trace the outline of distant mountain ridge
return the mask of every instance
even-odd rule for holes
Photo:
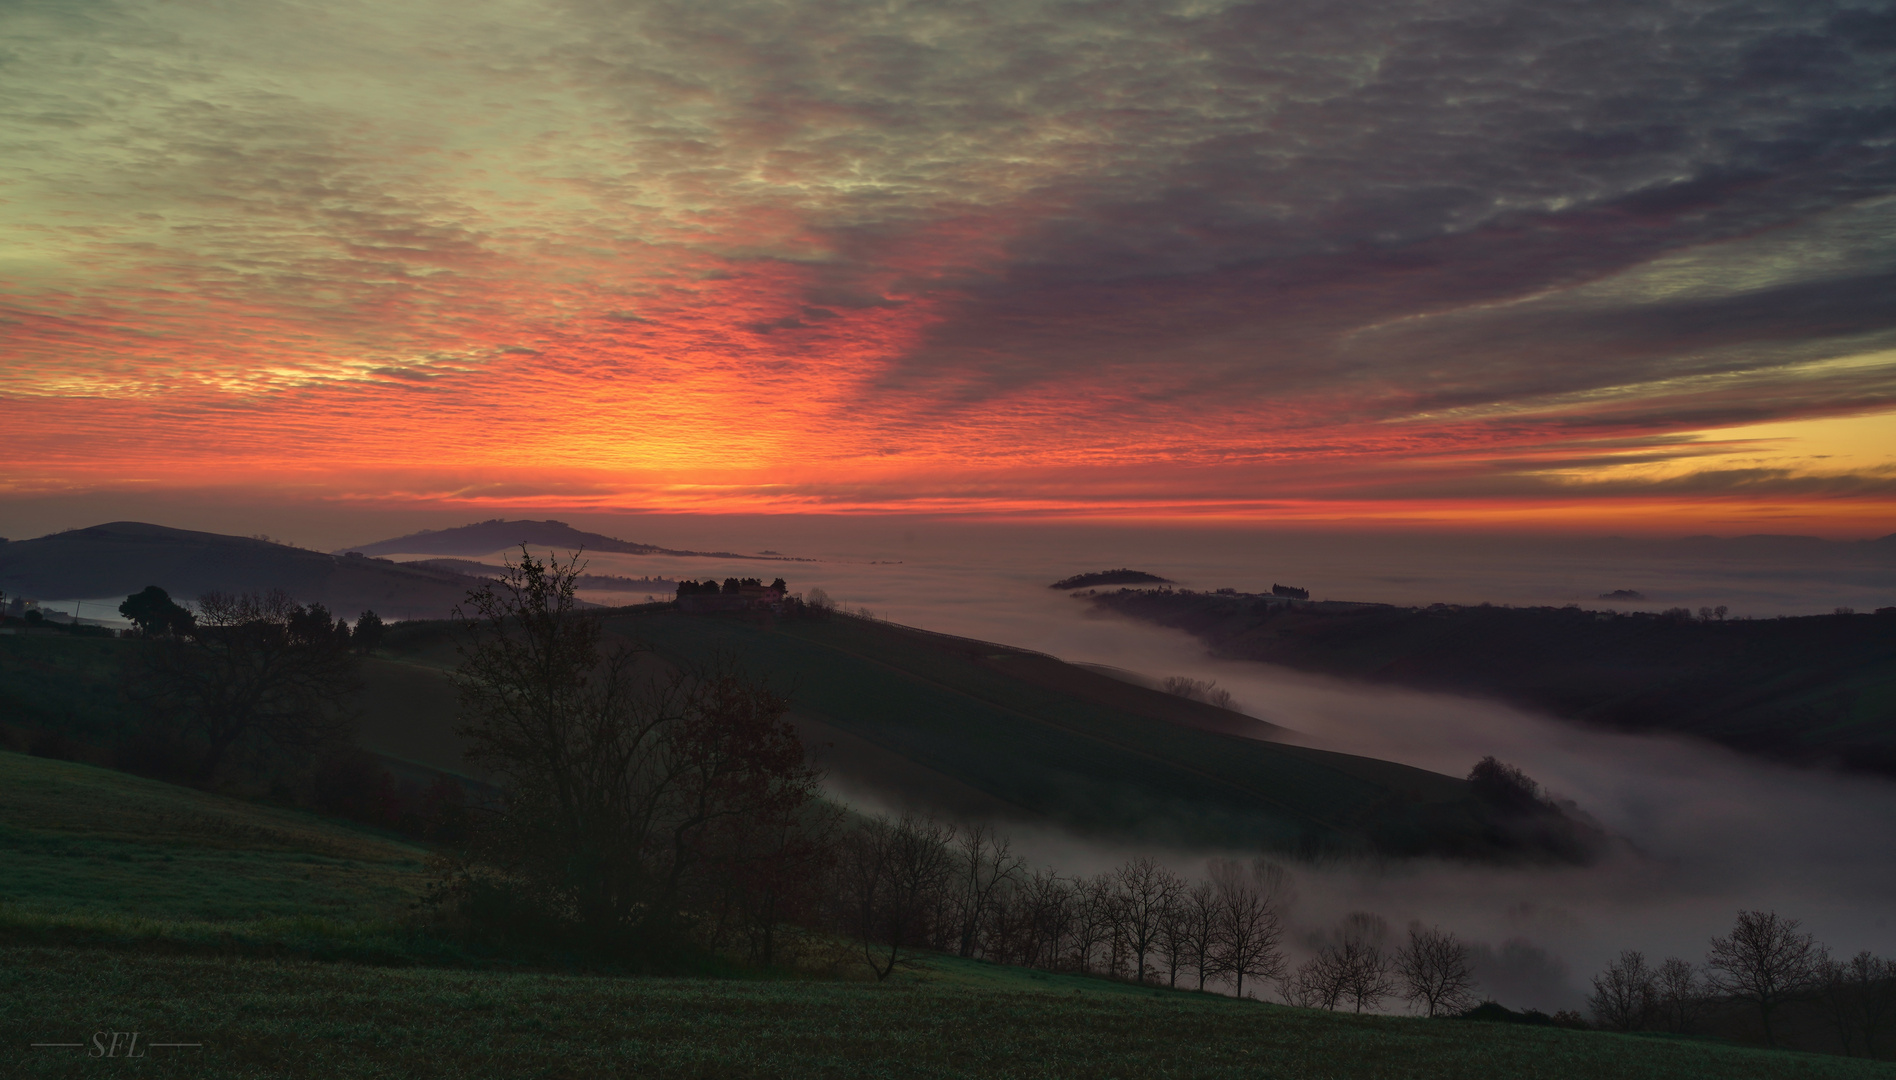
[[[1176,584],[1169,579],[1142,571],[1121,568],[1112,570],[1077,574],[1053,583],[1049,588],[1067,590],[1104,585],[1156,584]]]
[[[366,608],[392,619],[443,618],[481,582],[474,577],[443,568],[398,564],[370,557],[341,557],[260,539],[178,529],[139,522],[115,522],[0,545],[0,589],[9,595],[46,599],[87,599],[128,595],[155,584],[185,603],[209,591],[258,592],[281,588],[300,601],[321,603],[350,619]]]
[[[424,530],[408,535],[340,549],[332,554],[342,555],[354,552],[364,555],[415,554],[468,557],[494,553],[524,544],[557,550],[757,560],[806,562],[811,560],[771,554],[746,555],[732,552],[681,550],[633,542],[582,530],[556,520],[538,521],[494,519],[440,530]]]
[[[626,576],[581,573],[575,580],[576,588],[583,590],[630,592],[674,592],[679,583],[675,580],[653,577],[634,578]],[[506,571],[506,567],[468,560],[445,557],[402,563],[396,565],[427,567],[465,574],[472,577],[498,580]]]

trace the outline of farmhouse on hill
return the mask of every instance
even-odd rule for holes
[[[755,578],[727,578],[721,585],[713,579],[700,583],[687,580],[679,583],[677,593],[677,606],[683,612],[693,614],[756,612],[781,613],[787,589],[785,581],[780,577],[768,585]]]

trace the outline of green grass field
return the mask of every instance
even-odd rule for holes
[[[410,924],[426,882],[424,849],[409,843],[302,811],[260,805],[84,765],[0,752],[0,941],[182,950],[240,951],[370,959],[453,958],[461,951],[418,933]]]
[[[126,658],[135,650],[135,642],[109,638],[81,637],[59,633],[0,635],[0,722],[60,730],[80,740],[110,740],[130,729],[135,714],[121,691]]]
[[[409,915],[425,881],[424,850],[362,827],[69,763],[0,752],[0,1076],[91,1076],[116,1067],[144,1076],[207,1078],[290,1077],[1278,1077],[1819,1078],[1896,1077],[1896,1067],[1727,1046],[1518,1026],[1331,1014],[939,957],[880,985],[857,978],[692,979],[564,974],[551,965],[499,967],[417,929]],[[144,1058],[109,1063],[88,1056],[94,1032],[139,1032]],[[32,1042],[79,1042],[81,1047],[31,1047]],[[201,1043],[199,1047],[147,1047],[153,1042]]]
[[[1060,1077],[1431,1078],[1863,1078],[1896,1076],[1896,1069],[1856,1061],[1557,1029],[1340,1015],[1182,994],[1078,992],[999,979],[983,984],[928,973],[888,984],[579,977],[11,948],[0,953],[0,1027],[14,1076],[93,1076],[108,1063],[86,1057],[86,1048],[28,1048],[31,1041],[88,1043],[95,1031],[139,1031],[144,1042],[201,1042],[200,1048],[153,1048],[135,1065],[140,1075],[190,1077]]]

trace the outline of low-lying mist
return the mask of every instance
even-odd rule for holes
[[[1830,603],[1875,604],[1895,578],[1879,564],[1821,565],[1764,554],[1695,563],[1674,551],[1626,546],[1565,560],[1553,544],[1463,550],[1443,541],[1404,547],[1388,538],[1327,545],[1306,536],[1247,543],[1242,535],[1043,529],[890,532],[836,530],[756,543],[823,561],[724,567],[708,561],[596,555],[594,572],[692,577],[782,572],[796,592],[820,587],[839,602],[893,621],[1043,651],[1067,660],[1114,666],[1156,681],[1173,676],[1214,681],[1233,695],[1234,707],[1287,729],[1306,745],[1387,759],[1458,776],[1487,754],[1516,765],[1621,840],[1592,867],[1503,868],[1422,860],[1297,865],[1293,939],[1323,932],[1352,910],[1374,911],[1398,933],[1412,918],[1453,930],[1478,945],[1485,991],[1513,1008],[1579,1008],[1590,976],[1623,948],[1702,961],[1709,937],[1727,932],[1738,909],[1772,909],[1796,918],[1836,952],[1896,952],[1896,785],[1873,779],[1778,767],[1707,744],[1593,730],[1485,701],[1364,686],[1247,663],[1215,661],[1186,634],[1092,614],[1086,604],[1045,586],[1070,572],[1131,565],[1198,587],[1267,588],[1272,580],[1314,587],[1314,596],[1358,600],[1547,603],[1583,600],[1613,588],[1639,588],[1661,604],[1729,603],[1740,613],[1827,610]],[[1014,824],[1014,843],[1037,864],[1087,875],[1150,854],[1184,875],[1201,876],[1206,858],[1257,853],[1121,848]],[[845,795],[872,808],[879,796],[852,790]]]

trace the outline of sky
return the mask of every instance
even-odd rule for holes
[[[323,0],[0,0],[0,505],[248,505],[262,498],[352,509],[874,514],[1869,536],[1896,530],[1896,11],[1886,3],[1491,0],[968,2],[696,0]]]

